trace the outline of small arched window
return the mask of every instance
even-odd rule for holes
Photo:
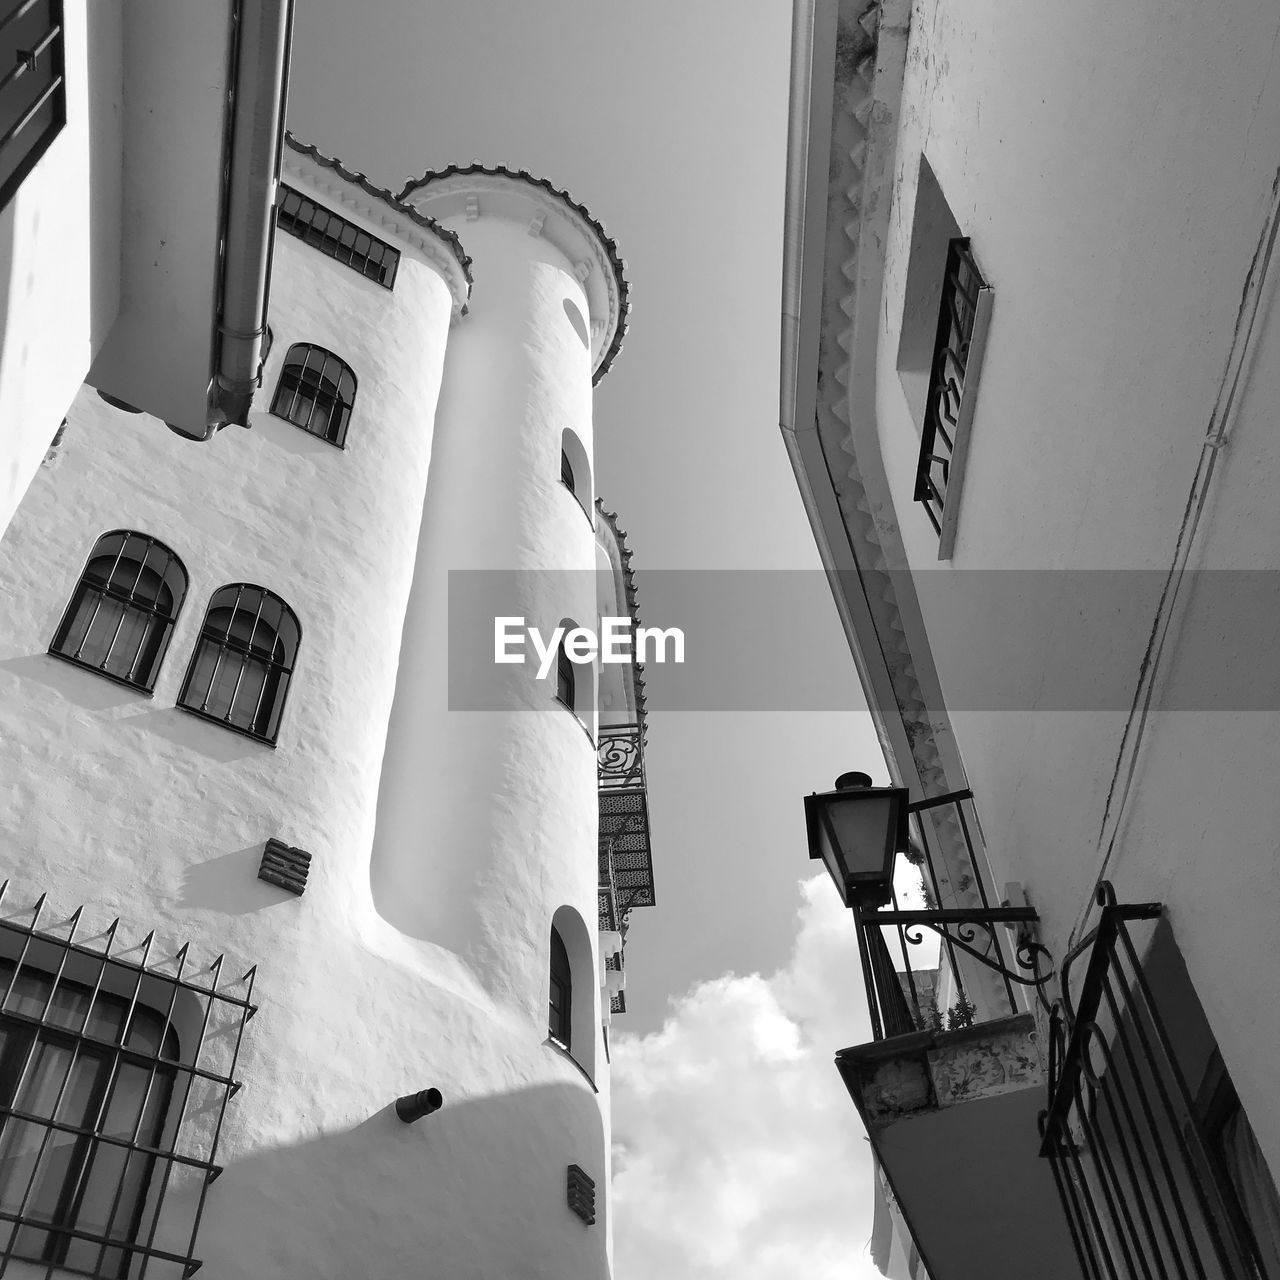
[[[218,589],[212,597],[177,705],[266,743],[275,742],[300,639],[300,626],[294,613],[281,598],[257,585],[233,584]]]
[[[549,1015],[548,1030],[550,1037],[568,1050],[572,1049],[571,1036],[572,1008],[572,976],[567,950],[558,930],[553,926],[551,930],[550,943]]]
[[[101,536],[96,543],[53,639],[49,652],[131,686],[148,691],[152,689],[188,586],[187,574],[180,560],[167,546],[142,533],[117,529]]]
[[[592,483],[591,460],[579,436],[570,428],[564,428],[561,437],[561,481],[592,520],[589,511],[592,501]]]
[[[563,643],[558,650],[557,661],[557,697],[559,701],[571,710],[575,710],[576,682],[576,675],[573,663],[566,652]]]
[[[343,447],[356,390],[356,380],[353,372],[341,359],[322,348],[311,344],[293,344],[286,354],[271,407],[272,413],[339,447]]]

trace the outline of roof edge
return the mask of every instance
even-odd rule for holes
[[[435,219],[406,204],[388,188],[379,187],[364,174],[349,168],[337,158],[323,153],[314,145],[302,143],[291,132],[285,131],[284,138],[286,148],[299,155],[307,157],[323,168],[331,171],[375,200],[385,205],[396,215],[408,219],[440,240],[456,262],[464,279],[468,298],[474,281],[472,270],[473,262],[466,252],[459,236]],[[460,308],[463,314],[466,310],[466,299]]]
[[[564,189],[523,169],[517,169],[502,165],[489,166],[476,162],[464,165],[452,164],[440,169],[428,169],[418,178],[410,178],[393,198],[401,203],[413,193],[435,182],[458,176],[474,174],[506,178],[526,183],[550,195],[564,204],[590,227],[598,239],[611,266],[618,294],[618,315],[611,341],[605,349],[593,373],[592,383],[596,386],[611,367],[620,350],[630,322],[630,286],[625,274],[626,265],[616,242],[603,225],[584,205],[577,201]]]

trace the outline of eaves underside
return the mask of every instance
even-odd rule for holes
[[[905,570],[907,562],[891,513],[880,522],[865,478],[872,468],[883,472],[876,427],[874,378],[880,302],[906,39],[907,0],[852,0],[838,3],[822,259],[822,283],[816,365],[812,370],[814,429],[823,462],[817,466],[810,451],[793,445],[793,461],[805,470],[806,506],[832,573],[839,542],[847,544],[857,575],[833,571],[835,589],[844,595],[846,627],[860,659],[859,670],[883,739],[896,760],[905,781],[923,795],[940,794],[952,787],[935,736],[930,704],[941,707],[940,689],[932,697],[924,690],[903,619],[892,566]],[[851,615],[869,614],[875,642],[859,636]],[[836,529],[833,505],[820,499],[823,490],[833,495],[840,518]],[[806,423],[795,422],[796,434],[806,431]],[[811,242],[804,251],[819,251]]]

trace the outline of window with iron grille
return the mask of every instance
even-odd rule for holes
[[[221,957],[202,975],[187,976],[187,948],[153,963],[153,935],[115,955],[118,920],[85,944],[77,941],[81,912],[42,930],[43,896],[29,909],[6,912],[0,927],[0,1270],[4,1274],[12,1259],[40,1264],[42,1276],[66,1271],[101,1277],[190,1276],[202,1265],[192,1256],[208,1187],[220,1170],[214,1161],[226,1105],[239,1086],[234,1077],[244,1023],[253,1015],[251,970],[234,991],[221,983]],[[180,1208],[166,1199],[176,1172],[185,1186]],[[184,1117],[199,1113],[206,1119],[194,1134],[184,1131]],[[8,882],[0,886],[0,902],[8,895]]]
[[[572,980],[568,954],[559,932],[553,927],[551,931],[548,1035],[567,1050],[571,1049]]]
[[[576,676],[572,662],[562,645],[558,651],[557,662],[557,699],[570,710],[575,710]]]
[[[400,257],[399,251],[293,189],[282,183],[277,211],[277,223],[280,228],[388,289],[392,289]]]
[[[0,210],[5,207],[66,122],[66,105],[62,0],[0,0]]]
[[[272,413],[339,447],[343,448],[356,390],[356,380],[353,372],[340,358],[320,347],[309,344],[294,344],[286,354],[271,407]]]
[[[233,584],[220,588],[212,597],[177,705],[260,741],[275,744],[300,639],[300,626],[294,613],[280,597],[254,584]]]
[[[127,530],[114,530],[98,538],[53,639],[49,653],[146,692],[152,690],[187,588],[187,574],[181,562],[168,547],[147,535]]]
[[[939,558],[949,558],[954,543],[957,515],[956,505],[967,455],[969,434],[993,293],[976,264],[968,238],[960,237],[949,242],[929,380],[913,500],[921,502],[940,540]]]

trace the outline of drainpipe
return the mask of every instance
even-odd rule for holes
[[[190,439],[207,440],[230,422],[246,428],[254,393],[259,385],[267,314],[276,187],[280,169],[294,0],[234,0],[232,11],[232,61],[228,97],[228,121],[225,144],[220,274],[216,303],[213,373],[208,391],[206,423],[202,435],[179,431]]]

